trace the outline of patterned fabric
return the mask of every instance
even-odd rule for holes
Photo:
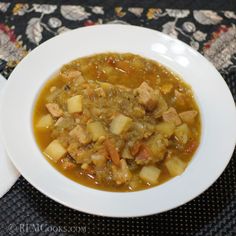
[[[236,95],[236,16],[235,12],[229,11],[191,10],[185,10],[150,8],[124,8],[120,7],[112,8],[96,6],[62,5],[33,4],[21,3],[14,4],[10,3],[0,3],[0,71],[7,78],[19,61],[31,50],[46,40],[56,35],[77,27],[113,23],[138,25],[158,30],[187,43],[200,52],[213,63],[220,72],[228,84],[235,99]],[[29,227],[34,225],[55,226],[86,226],[86,230],[80,233],[84,235],[202,235],[236,235],[236,153],[224,173],[212,187],[199,197],[187,204],[174,210],[154,216],[128,219],[116,219],[93,216],[72,210],[54,202],[36,190],[21,177],[8,194],[0,200],[0,235],[49,235],[43,231],[36,231]],[[20,232],[20,224],[29,224],[28,231]],[[77,235],[72,233],[62,233],[59,235]]]

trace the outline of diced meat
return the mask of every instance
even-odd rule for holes
[[[183,106],[185,105],[185,95],[180,92],[177,90],[175,90],[175,100],[178,105]]]
[[[145,144],[141,144],[140,149],[139,147],[139,152],[137,154],[135,158],[135,162],[140,165],[144,165],[149,163],[150,162],[152,158],[151,153],[147,146]]]
[[[115,146],[111,140],[107,139],[104,142],[105,147],[109,155],[109,156],[114,164],[117,166],[120,166],[120,157],[118,152],[115,147]]]
[[[64,117],[61,117],[56,121],[55,126],[57,126],[61,124],[62,121],[63,123]]]
[[[126,183],[131,180],[132,176],[127,164],[125,160],[123,159],[121,159],[120,162],[120,167],[118,167],[114,165],[112,165],[112,173],[113,179],[118,185]]]
[[[196,116],[197,116],[198,112],[195,110],[191,110],[187,111],[179,113],[179,115],[183,122],[185,122],[189,124],[193,124]]]
[[[91,140],[92,140],[90,135],[85,128],[84,129],[81,125],[77,125],[74,129],[71,130],[69,134],[74,137],[78,138],[79,142],[83,144],[87,144],[91,142]]]
[[[143,82],[135,91],[138,95],[138,100],[140,104],[144,105],[144,106],[148,111],[152,111],[156,108],[157,104],[157,97],[155,91],[145,82]]]
[[[75,162],[74,164],[73,161],[68,158],[65,158],[61,160],[61,165],[64,170],[71,170],[75,168],[76,166]]]
[[[68,152],[70,156],[74,159],[76,159],[78,152],[78,143],[74,142],[70,143],[70,144],[67,149]]]
[[[70,82],[76,79],[83,78],[83,77],[80,71],[78,70],[69,70],[71,71],[62,72],[61,75],[64,82]]]
[[[176,126],[181,124],[182,123],[180,118],[175,109],[175,108],[172,107],[170,108],[165,112],[164,112],[162,116],[164,121],[169,122],[173,122]]]
[[[63,115],[63,111],[62,110],[59,106],[58,104],[54,103],[49,103],[45,105],[47,106],[46,107],[49,112],[53,117],[57,118],[62,116]]]

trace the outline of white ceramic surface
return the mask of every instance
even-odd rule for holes
[[[18,178],[19,177],[19,173],[13,165],[5,151],[4,146],[3,146],[1,141],[0,142],[0,185],[0,198],[5,195],[5,194],[14,184]],[[0,76],[0,100],[1,102],[2,94],[2,90],[3,90],[6,83],[6,79],[1,75]],[[1,113],[0,115],[1,117]],[[0,132],[1,134],[1,130]]]
[[[216,69],[202,56],[190,47],[178,40],[169,37],[159,32],[139,27],[119,25],[103,25],[80,28],[53,38],[38,47],[26,56],[11,74],[4,93],[4,101],[2,109],[1,125],[3,130],[5,146],[12,161],[24,177],[39,190],[51,198],[67,206],[81,211],[104,216],[124,217],[148,215],[165,211],[181,205],[189,201],[207,189],[221,174],[230,160],[236,141],[236,114],[234,102],[228,87]],[[65,177],[52,167],[43,156],[36,144],[32,130],[32,111],[37,94],[48,78],[64,64],[76,58],[102,52],[110,52],[132,52],[156,60],[170,68],[182,76],[184,80],[192,86],[201,111],[202,125],[202,136],[200,146],[189,166],[183,174],[160,186],[141,191],[128,193],[118,193],[95,190],[78,184]]]

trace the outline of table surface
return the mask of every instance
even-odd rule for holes
[[[182,0],[180,5],[176,6],[177,1],[173,1],[171,7],[166,8],[162,0],[157,5],[155,1],[150,1],[145,5],[145,1],[140,1],[140,5],[131,6],[130,0],[123,4],[114,5],[115,1],[87,1],[86,5],[80,1],[76,3],[67,0],[66,4],[51,4],[44,5],[37,1],[15,1],[0,3],[0,71],[7,78],[19,61],[31,50],[46,40],[62,32],[82,26],[111,23],[130,24],[146,27],[161,31],[185,42],[197,50],[213,63],[220,72],[227,83],[235,99],[236,95],[236,10],[229,8],[232,1],[223,1],[216,0],[217,7],[207,9],[207,5],[201,5],[203,1],[195,1],[195,5],[186,4]],[[61,205],[46,197],[33,187],[22,177],[17,182],[12,188],[0,201],[0,235],[110,235],[236,235],[236,152],[222,175],[208,190],[192,201],[176,209],[160,214],[146,217],[123,219],[107,218],[90,215],[72,210]]]

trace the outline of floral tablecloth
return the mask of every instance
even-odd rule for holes
[[[232,11],[191,10],[183,9],[184,10],[152,8],[147,9],[135,7],[125,8],[119,6],[112,8],[97,6],[63,5],[34,4],[5,2],[0,4],[0,72],[7,78],[20,60],[39,44],[56,35],[75,28],[97,24],[132,24],[155,29],[186,42],[201,53],[215,65],[228,84],[235,99],[236,97],[236,13]],[[224,173],[212,187],[199,197],[191,202],[177,209],[158,215],[134,219],[111,219],[89,215],[74,211],[58,204],[44,196],[30,185],[21,177],[8,194],[0,200],[0,235],[19,235],[19,226],[9,230],[9,224],[21,225],[21,223],[30,225],[43,224],[47,226],[76,225],[85,225],[85,230],[80,234],[93,235],[236,235],[236,158],[234,153],[232,160]],[[21,235],[36,235],[35,228],[25,231]],[[75,232],[60,231],[61,235],[75,235]],[[37,235],[48,235],[42,229]]]

